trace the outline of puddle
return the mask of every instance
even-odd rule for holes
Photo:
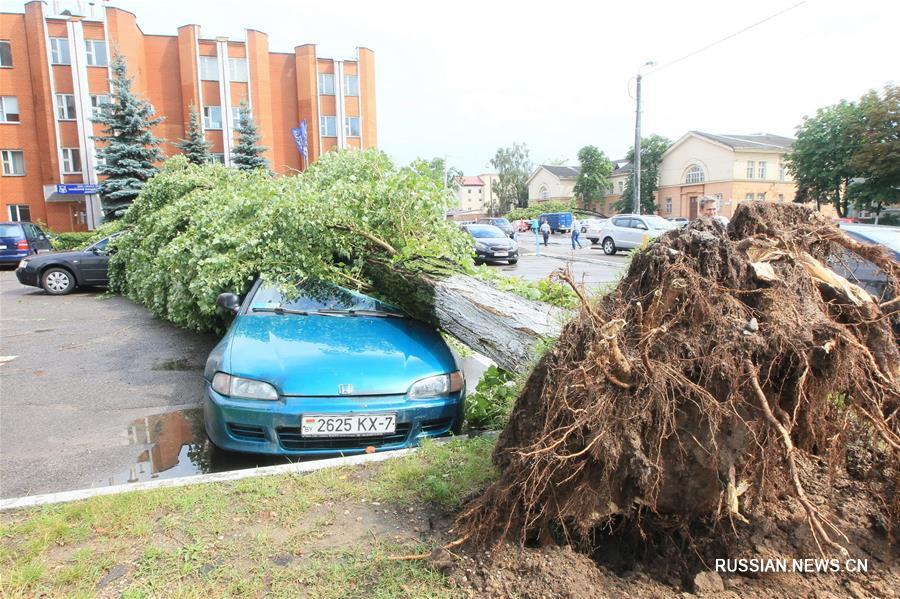
[[[128,426],[127,432],[130,445],[143,447],[134,463],[126,465],[118,472],[94,481],[94,486],[104,486],[180,477],[208,473],[259,467],[289,463],[297,460],[284,456],[273,456],[224,452],[211,445],[204,432],[202,409],[196,408],[152,415],[134,420]]]

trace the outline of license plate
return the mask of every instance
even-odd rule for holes
[[[508,256],[508,252],[494,252],[494,256],[497,257],[504,257]]]
[[[394,433],[396,428],[396,414],[363,414],[341,415],[317,415],[309,414],[301,416],[301,435],[308,437],[370,436]]]

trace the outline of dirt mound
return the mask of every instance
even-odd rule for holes
[[[850,540],[807,495],[810,487],[829,486],[836,471],[845,467],[849,450],[881,464],[861,489],[879,501],[879,515],[889,532],[897,527],[898,498],[891,488],[900,476],[900,356],[892,325],[899,303],[872,296],[824,266],[851,251],[884,269],[890,290],[897,290],[900,270],[882,250],[854,243],[819,215],[799,206],[743,203],[727,229],[713,221],[698,221],[664,236],[636,256],[618,288],[597,303],[586,303],[529,378],[493,455],[502,477],[459,516],[461,534],[478,545],[505,540],[520,544],[569,545],[601,559],[605,541],[637,559],[673,552],[673,539],[684,539],[677,562],[683,577],[704,567],[696,551],[697,540],[715,540],[720,554],[734,545],[737,533],[752,525],[746,515],[789,493],[800,507],[800,521],[821,553],[844,556]]]

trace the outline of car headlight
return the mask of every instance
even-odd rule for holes
[[[412,399],[418,399],[442,396],[457,392],[462,389],[464,381],[462,374],[458,371],[447,374],[439,375],[424,378],[412,384],[408,391],[407,396]]]
[[[20,261],[17,267],[17,269],[21,268],[25,268],[27,265],[28,260],[26,259]]]
[[[477,241],[475,244],[475,248],[479,250],[485,251],[489,249],[489,246],[483,242]]]
[[[235,398],[263,400],[277,400],[279,395],[271,384],[264,382],[230,375],[223,372],[217,372],[214,376],[211,385],[214,390],[220,394]]]

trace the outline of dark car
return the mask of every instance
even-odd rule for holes
[[[2,222],[0,226],[0,265],[16,267],[24,258],[44,252],[49,252],[52,248],[49,236],[36,225],[29,222]]]
[[[515,239],[515,232],[509,220],[505,218],[482,218],[477,220],[477,224],[481,224],[492,225],[500,229],[509,237]]]
[[[507,237],[504,231],[495,226],[482,224],[462,226],[462,229],[474,238],[475,263],[506,261],[511,265],[518,263],[518,247],[517,242]]]
[[[108,282],[108,265],[109,257],[106,250],[108,244],[116,235],[101,239],[84,250],[52,253],[24,259],[16,270],[17,279],[23,284],[42,288],[48,293],[54,295],[62,295],[70,293],[78,286],[106,286]]]
[[[831,268],[846,278],[858,284],[880,301],[887,301],[893,298],[895,291],[889,288],[886,274],[874,264],[869,261],[850,252],[843,252],[838,256],[834,256],[829,260]],[[890,257],[900,265],[900,227],[850,223],[839,223],[840,229],[854,240],[866,245],[879,245],[886,249]]]

